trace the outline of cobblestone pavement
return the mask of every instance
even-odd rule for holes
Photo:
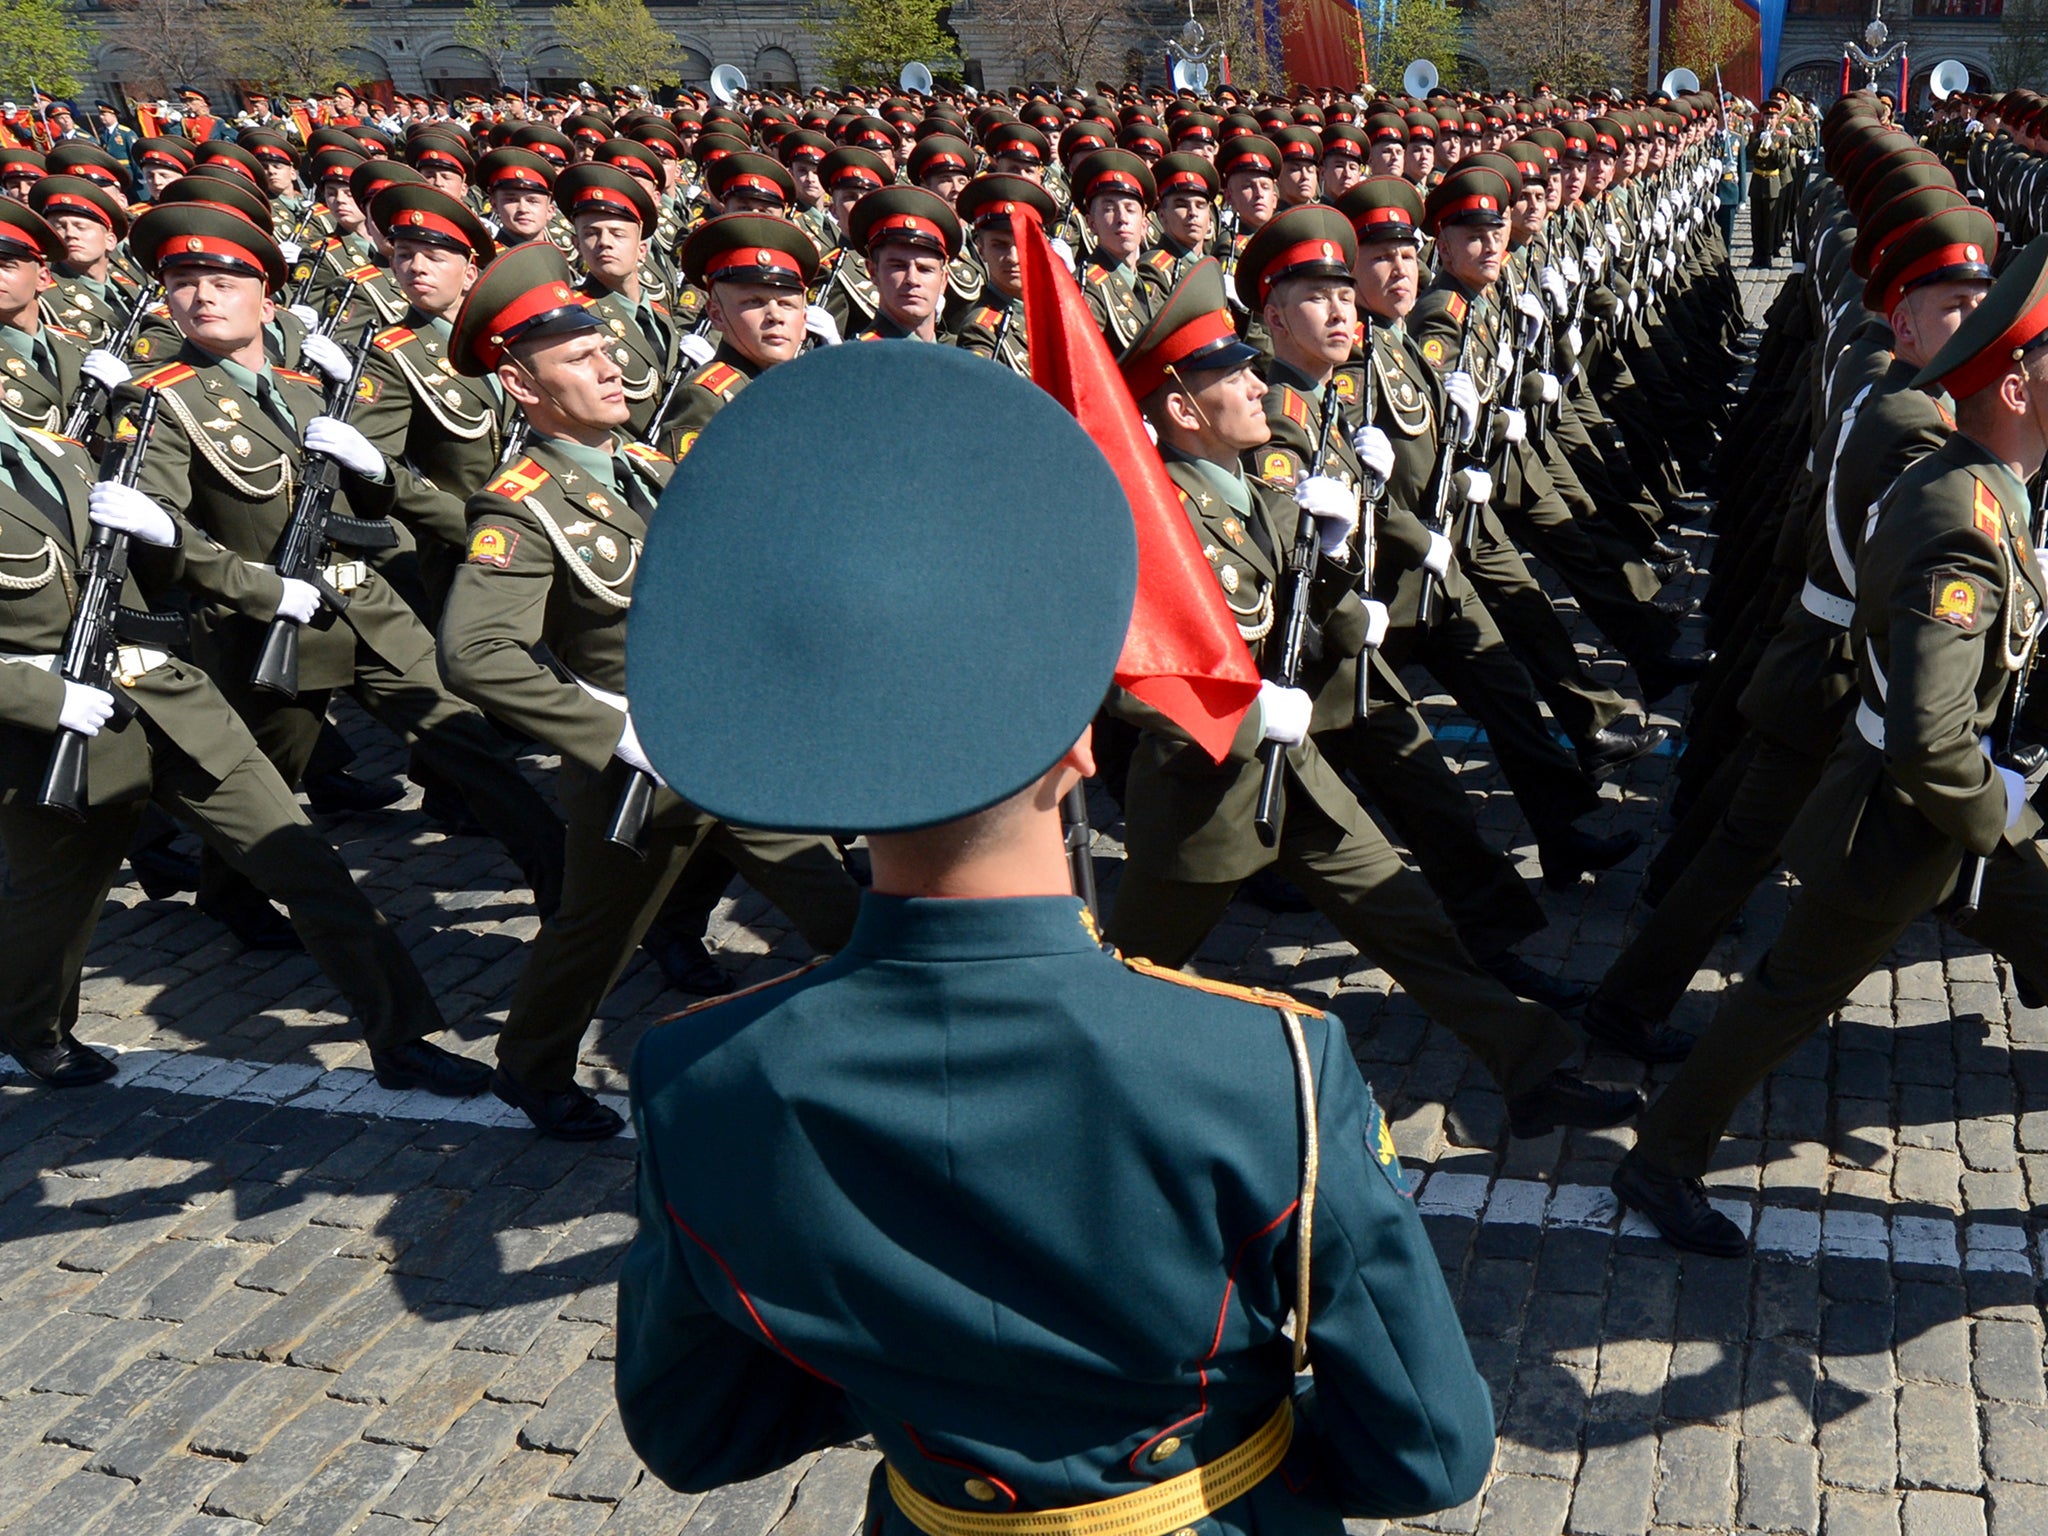
[[[675,1494],[644,1475],[612,1410],[614,1275],[631,1227],[632,1142],[575,1148],[536,1141],[492,1101],[463,1106],[377,1089],[332,989],[304,956],[244,955],[205,917],[118,887],[90,957],[80,1034],[125,1053],[116,1084],[58,1096],[0,1078],[0,1530],[154,1536],[590,1536],[852,1536],[873,1458],[847,1448],[703,1498]],[[1312,916],[1275,915],[1240,900],[1199,957],[1208,972],[1326,998],[1388,1110],[1501,1420],[1499,1470],[1481,1498],[1421,1528],[1502,1536],[1753,1530],[1933,1536],[2048,1532],[2048,1391],[2044,1391],[2041,1276],[2048,1263],[2048,1015],[2021,1007],[2005,967],[1927,923],[1743,1113],[1712,1182],[1759,1245],[1745,1262],[1681,1259],[1617,1217],[1604,1185],[1628,1131],[1507,1142],[1502,1104],[1461,1049]],[[412,793],[396,810],[327,826],[428,971],[462,1049],[486,1057],[537,920],[495,844],[431,832]],[[1599,976],[1628,932],[1641,854],[1624,870],[1542,898],[1553,922],[1527,951],[1577,977]],[[636,1035],[682,1002],[636,961],[586,1044],[585,1080],[617,1093]],[[746,981],[779,973],[801,950],[777,915],[744,893],[717,916],[718,959]],[[1778,924],[1785,891],[1773,883],[1697,983],[1680,1017],[1697,1023]],[[1527,842],[1485,747],[1452,720],[1445,740],[1492,836]],[[1608,824],[1656,831],[1667,758],[1606,789]],[[396,744],[350,716],[368,776],[400,771]],[[1741,273],[1754,316],[1785,273]],[[1097,863],[1113,888],[1119,853],[1106,818]],[[1642,1069],[1599,1056],[1595,1076],[1639,1082]]]

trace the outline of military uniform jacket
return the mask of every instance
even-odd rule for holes
[[[203,599],[195,628],[195,652],[210,673],[247,678],[283,590],[271,563],[287,526],[301,481],[299,440],[234,383],[210,354],[188,343],[178,361],[139,376],[121,391],[126,398],[151,389],[163,402],[138,486],[187,525],[168,576]],[[354,678],[358,643],[403,672],[432,654],[432,640],[397,593],[344,549],[335,550],[331,564],[350,568],[344,580],[356,579],[345,616],[323,606],[300,634],[300,685],[306,691],[347,686]],[[321,382],[311,376],[277,367],[276,385],[300,429],[325,408]],[[336,512],[350,513],[345,489],[335,500]]]
[[[97,286],[79,277],[67,275],[60,270],[54,273],[55,285],[44,293],[40,302],[45,322],[75,333],[85,348],[103,346],[121,330],[139,294],[134,285],[122,275],[111,273],[106,283]]]
[[[1126,846],[1166,877],[1207,883],[1241,879],[1271,861],[1252,824],[1261,780],[1259,711],[1249,711],[1224,761],[1218,765],[1162,715],[1120,690],[1112,697],[1112,710],[1145,731],[1133,758],[1126,802]],[[1248,478],[1252,514],[1240,517],[1192,464],[1169,456],[1166,466],[1235,621],[1263,674],[1272,678],[1285,628],[1283,573],[1297,530],[1298,509],[1293,501]],[[1311,625],[1303,675],[1323,657],[1354,657],[1364,644],[1366,615],[1356,597],[1357,569],[1320,559],[1311,591]],[[1356,797],[1315,749],[1312,738],[1288,750],[1282,805],[1298,805],[1299,793],[1342,830],[1363,832],[1366,822]]]
[[[971,307],[963,317],[953,336],[956,345],[977,355],[994,359],[1025,378],[1031,377],[1027,330],[1021,302],[1008,299],[991,285],[986,289],[983,302]]]
[[[412,307],[384,259],[379,258],[365,235],[358,233],[334,236],[308,245],[291,274],[293,291],[316,271],[308,303],[324,314],[352,280],[356,284],[348,310],[342,317],[341,326],[360,326],[371,319],[386,327],[400,323]]]
[[[676,461],[688,455],[705,425],[760,371],[733,347],[722,341],[712,360],[695,370],[682,387],[657,446]]]
[[[2043,822],[2030,805],[2008,831],[2004,785],[1978,744],[1993,726],[2014,676],[2029,662],[2042,620],[2044,588],[2030,531],[2026,493],[2009,471],[1972,440],[1957,434],[1902,475],[1885,499],[1874,530],[1858,555],[1854,644],[1859,668],[1859,709],[1784,844],[1789,865],[1821,898],[1870,918],[1903,920],[1932,908],[1952,891],[1966,852],[1988,855],[2004,840],[2019,842],[2035,836]]]
[[[880,301],[864,256],[850,247],[842,245],[824,256],[818,282],[819,302],[831,315],[843,337],[849,337],[867,326],[879,313]]]
[[[23,358],[4,342],[0,342],[0,406],[17,427],[48,431],[59,430],[81,383],[80,365],[85,353],[84,337],[75,331],[44,323],[37,336],[48,341],[47,350],[57,369],[54,377]]]
[[[441,622],[441,668],[452,690],[595,772],[607,765],[624,730],[622,710],[589,695],[573,678],[623,697],[627,611],[648,523],[642,512],[609,485],[596,485],[568,454],[537,438],[523,458],[490,481],[469,503],[470,536],[467,559],[454,576]],[[624,449],[641,480],[649,513],[673,469],[671,460],[636,443]],[[549,661],[573,675],[564,678]]]
[[[99,476],[94,460],[79,444],[53,434],[22,432],[23,438],[57,483],[66,515],[56,521],[11,483],[0,478],[0,657],[55,657],[62,652],[75,611],[81,563],[91,534],[86,495]],[[142,672],[119,675],[112,685],[203,770],[224,776],[248,750],[249,742],[206,675],[189,663],[171,657]],[[33,805],[52,751],[64,694],[58,672],[16,662],[0,663],[0,802]],[[91,804],[103,805],[142,798],[152,782],[149,749],[142,721],[114,719],[88,742],[87,791]],[[121,596],[124,606],[144,610],[148,605],[132,571]]]
[[[1310,1274],[1312,1391],[1296,1391],[1283,1323],[1294,1293],[1302,1127],[1281,1020],[1238,989],[1141,972],[1102,950],[1075,899],[930,901],[865,894],[852,941],[824,965],[647,1032],[630,1073],[640,1148],[639,1225],[619,1282],[618,1400],[626,1435],[654,1474],[680,1489],[707,1489],[756,1476],[865,1430],[913,1488],[953,1510],[1006,1513],[1065,1507],[1152,1487],[1234,1449],[1293,1394],[1298,1417],[1294,1447],[1280,1471],[1197,1527],[1208,1536],[1340,1536],[1342,1516],[1396,1515],[1452,1504],[1477,1489],[1491,1460],[1492,1417],[1381,1120],[1334,1022],[1303,1018],[1322,1162]],[[871,1536],[917,1536],[876,1477],[863,1530]]]
[[[589,307],[612,337],[611,355],[623,372],[622,383],[631,412],[628,424],[634,437],[643,434],[651,421],[666,382],[683,362],[676,323],[662,299],[651,294],[649,305],[663,334],[663,344],[658,350],[637,318],[634,305],[593,279],[586,279],[579,291],[591,301]]]
[[[1855,605],[1857,555],[1886,490],[1907,469],[1942,446],[1955,427],[1944,402],[1910,387],[1917,367],[1895,360],[1879,381],[1856,398],[1838,423],[1830,475],[1807,520],[1803,587],[1765,651],[1739,702],[1749,722],[1782,744],[1820,757],[1831,749],[1855,703],[1857,665],[1848,623]]]
[[[1080,287],[1091,314],[1115,354],[1121,354],[1147,323],[1150,313],[1139,292],[1137,281],[1131,269],[1111,265],[1098,257],[1089,257],[1081,265]]]
[[[349,419],[390,462],[390,477],[382,489],[350,481],[355,498],[366,515],[396,515],[415,530],[457,550],[467,545],[466,501],[493,475],[501,452],[509,411],[494,380],[458,375],[434,326],[417,311],[408,311],[406,324],[383,329],[373,340]]]
[[[1782,129],[1766,132],[1759,130],[1751,135],[1746,148],[1750,168],[1749,195],[1752,199],[1771,199],[1780,195],[1788,186],[1788,174],[1792,168],[1794,153],[1789,137]]]

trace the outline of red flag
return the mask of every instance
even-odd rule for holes
[[[1259,694],[1259,675],[1156,449],[1145,433],[1138,410],[1072,275],[1054,253],[1035,213],[1019,206],[1011,216],[1022,272],[1025,315],[1033,379],[1075,417],[1114,468],[1132,508],[1137,534],[1138,582],[1131,624],[1115,674],[1115,683],[1165,715],[1221,763],[1241,722]]]

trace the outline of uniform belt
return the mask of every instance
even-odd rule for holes
[[[0,656],[0,664],[23,665],[54,674],[59,670],[60,658],[55,655],[20,655],[9,654]]]
[[[157,648],[125,645],[118,647],[114,678],[124,683],[130,683],[172,659],[171,653]],[[26,665],[56,675],[61,669],[61,657],[56,655],[11,655],[0,655],[0,664]]]
[[[1165,1536],[1209,1516],[1247,1493],[1279,1467],[1291,1443],[1294,1425],[1291,1400],[1283,1400],[1269,1420],[1246,1441],[1213,1461],[1155,1486],[1090,1504],[1047,1510],[1014,1513],[961,1511],[938,1504],[912,1488],[891,1463],[886,1466],[891,1496],[907,1520],[926,1536]]]
[[[1867,702],[1859,700],[1855,717],[1855,721],[1858,732],[1869,745],[1882,752],[1886,745],[1886,724],[1883,716],[1879,715]]]
[[[1819,587],[1809,578],[1805,582],[1800,595],[1801,606],[1812,615],[1845,630],[1852,626],[1856,606],[1851,600],[1837,596]]]

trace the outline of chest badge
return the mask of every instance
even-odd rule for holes
[[[241,415],[241,410],[238,403],[231,399],[222,399],[219,403],[219,408],[224,416],[235,422],[239,422]]]
[[[1241,578],[1235,565],[1225,564],[1220,567],[1218,574],[1220,583],[1227,594],[1235,594],[1241,584]]]
[[[26,376],[27,368],[23,360],[15,356],[8,356],[5,362],[7,372],[18,379]]]
[[[1220,529],[1233,545],[1242,546],[1246,541],[1246,535],[1243,526],[1235,516],[1224,519]]]
[[[607,535],[600,534],[593,541],[598,554],[609,563],[616,560],[618,556],[618,547],[615,541]]]
[[[608,519],[613,515],[613,511],[606,496],[602,492],[592,491],[587,498],[587,502],[591,509],[603,517]]]
[[[565,527],[562,531],[567,538],[578,538],[588,534],[598,525],[588,520],[580,520]]]
[[[228,446],[232,452],[238,456],[246,456],[250,451],[252,446],[249,439],[244,435],[237,433],[229,439]]]
[[[444,392],[444,398],[447,404],[452,407],[461,404],[462,396],[460,389],[451,387]]]

